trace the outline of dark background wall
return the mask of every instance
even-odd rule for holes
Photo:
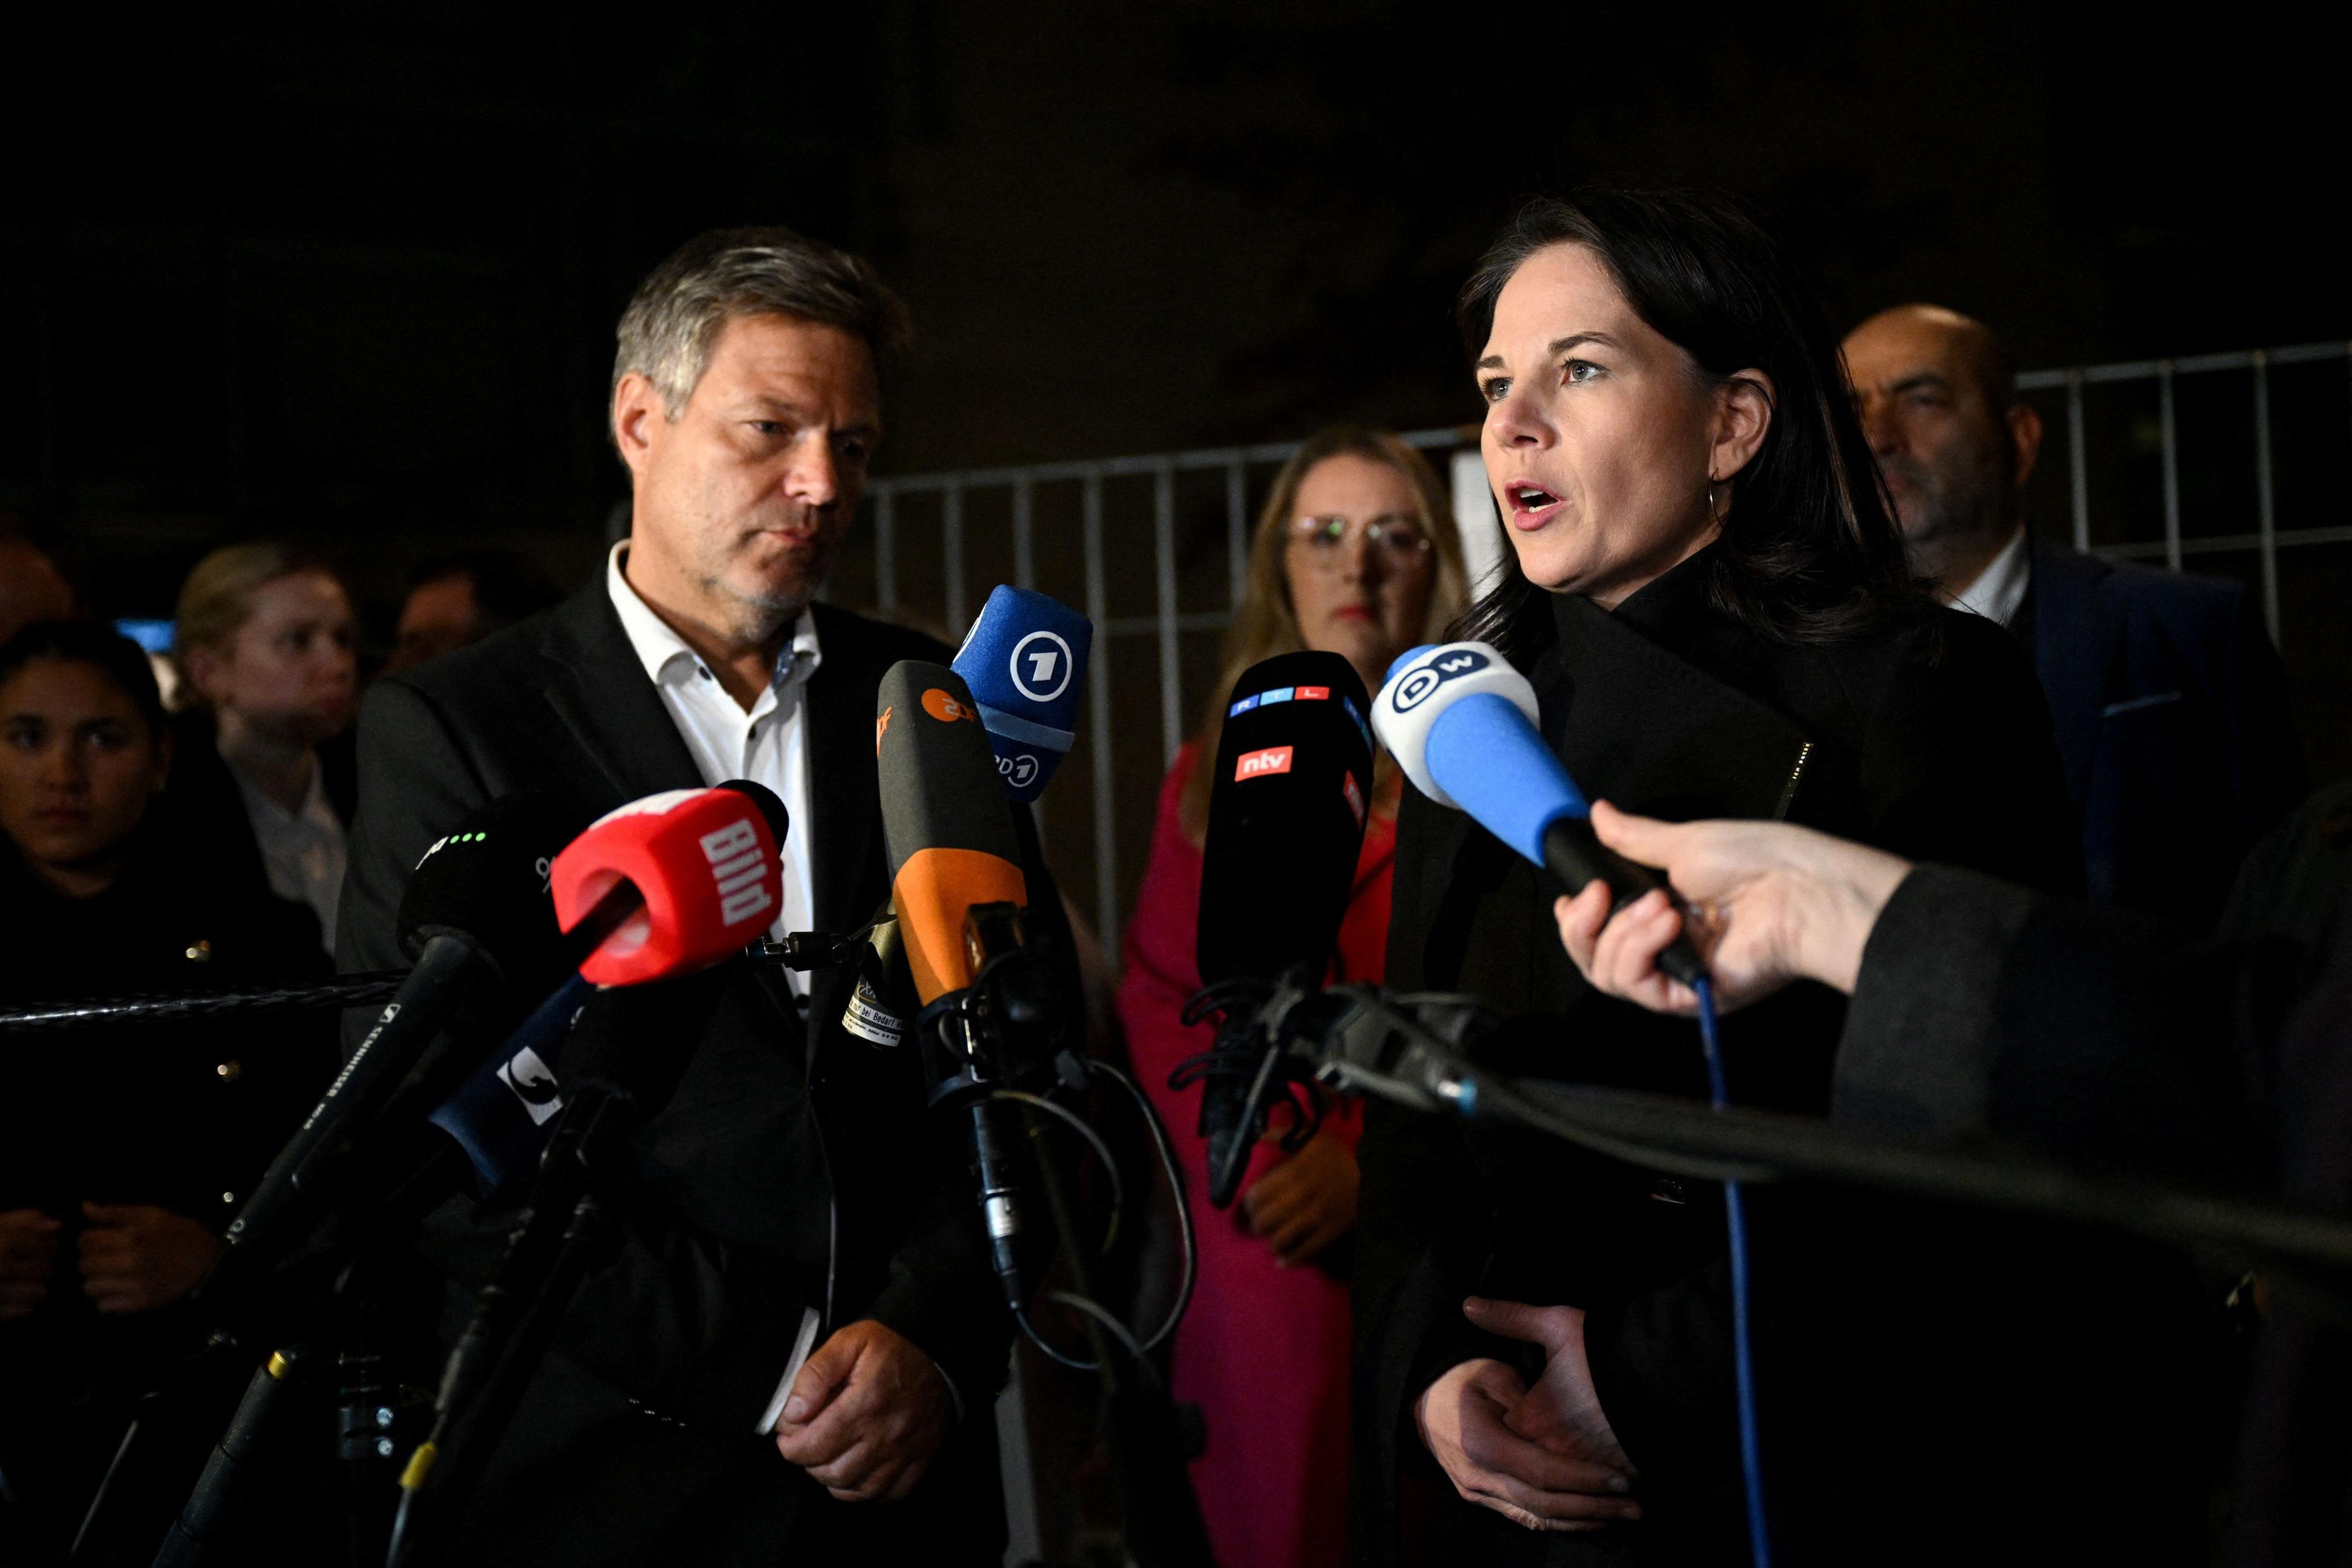
[[[678,239],[712,224],[782,220],[873,255],[909,299],[922,336],[916,369],[895,402],[886,464],[905,471],[1293,436],[1338,415],[1421,426],[1473,416],[1446,307],[1472,257],[1517,197],[1595,175],[1715,182],[1749,198],[1790,239],[1840,324],[1901,298],[1939,299],[1996,321],[2028,366],[2281,343],[2352,334],[2352,282],[2337,245],[2345,134],[2332,52],[2252,7],[2206,14],[2192,33],[2134,14],[1994,3],[1475,6],[1255,0],[1176,5],[892,0],[855,6],[257,6],[160,21],[83,7],[16,16],[5,51],[7,178],[0,183],[0,500],[61,544],[109,613],[164,613],[184,567],[213,543],[267,531],[308,536],[350,566],[380,637],[410,560],[462,541],[509,539],[570,579],[592,563],[622,484],[600,430],[613,319],[636,279]],[[2343,551],[2331,546],[2285,556],[2286,647],[2320,758],[2352,766]],[[2351,413],[2342,366],[2280,397],[2282,526],[2336,523]],[[2154,536],[2147,409],[2122,395],[2100,404],[2095,516],[2102,541]],[[2245,392],[2214,387],[2211,411],[2182,413],[2198,453],[2191,529],[2252,529]],[[2042,521],[2063,528],[2063,488],[2045,488]]]

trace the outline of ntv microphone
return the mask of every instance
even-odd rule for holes
[[[575,1018],[597,987],[632,985],[694,972],[738,952],[771,923],[781,899],[780,847],[789,829],[782,801],[759,783],[738,780],[708,789],[665,792],[629,804],[602,817],[551,859],[547,874],[553,919],[570,931],[611,900],[626,909],[624,916],[571,976],[427,1119],[457,1142],[473,1164],[482,1191],[488,1194],[536,1167],[566,1099],[559,1073]]]
[[[1530,682],[1493,647],[1475,641],[1411,649],[1395,662],[1373,708],[1373,728],[1416,788],[1441,805],[1462,810],[1517,854],[1549,871],[1571,896],[1596,879],[1606,883],[1618,908],[1666,883],[1600,843],[1590,823],[1590,805],[1539,732],[1539,705]],[[1658,957],[1659,970],[1686,985],[1705,977],[1705,964],[1685,939],[1679,938]]]
[[[969,1023],[935,1004],[952,1003],[973,984],[978,959],[966,934],[976,908],[1028,903],[1017,837],[992,750],[968,687],[951,669],[936,664],[904,660],[888,670],[879,687],[877,728],[877,773],[886,850],[892,876],[892,905],[915,989],[925,1010],[918,1024],[934,1103],[969,1100],[975,1156],[993,1265],[1010,1310],[1024,1311],[1028,1291],[1019,1255],[1024,1216],[1012,1122],[991,1096],[998,1085],[990,1063],[969,1037]],[[960,1026],[967,1032],[961,1043],[932,1038]]]
[[[1204,848],[1195,955],[1205,988],[1238,980],[1271,984],[1300,969],[1318,986],[1328,968],[1353,889],[1371,795],[1371,753],[1363,685],[1348,660],[1335,653],[1307,651],[1276,656],[1244,671],[1233,690],[1215,760]],[[1222,1041],[1204,1080],[1199,1131],[1208,1145],[1210,1202],[1224,1208],[1235,1195],[1264,1120],[1275,1054]]]

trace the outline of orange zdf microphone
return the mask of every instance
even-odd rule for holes
[[[889,669],[879,687],[877,725],[877,775],[887,854],[892,875],[892,903],[916,990],[924,1008],[917,1026],[935,1104],[969,1104],[981,1192],[994,1266],[1008,1308],[1018,1316],[1029,1294],[1017,1255],[1023,1222],[1014,1130],[992,1093],[1001,1087],[996,1068],[973,1036],[973,1020],[959,1011],[987,953],[975,952],[980,927],[1002,928],[1003,905],[1024,906],[1028,898],[1014,825],[988,734],[965,682],[945,665],[905,660]]]
[[[892,875],[892,901],[919,997],[925,1005],[971,984],[974,968],[963,934],[967,914],[974,905],[1028,902],[1015,830],[987,731],[965,682],[945,665],[904,660],[888,670],[879,689],[877,730],[877,770],[886,847]]]
[[[625,885],[642,905],[580,966],[581,978],[599,985],[630,985],[692,972],[738,952],[771,927],[782,904],[779,847],[784,814],[781,801],[760,784],[738,781],[719,787],[666,792],[631,802],[599,819],[553,859],[550,875],[558,921],[566,931]]]

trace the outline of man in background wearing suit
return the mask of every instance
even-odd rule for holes
[[[461,1527],[456,1557],[468,1563],[994,1562],[1004,1538],[989,1402],[1004,1377],[1010,1334],[961,1152],[926,1116],[915,1047],[881,1048],[841,1028],[849,977],[730,968],[681,1002],[678,1048],[695,1053],[676,1097],[637,1140],[638,1179],[623,1255],[583,1286]],[[396,965],[394,916],[409,869],[434,839],[486,801],[518,791],[551,791],[584,820],[648,794],[748,776],[774,789],[789,809],[779,931],[860,929],[887,897],[872,728],[879,679],[898,659],[949,658],[932,640],[814,602],[850,524],[880,428],[880,384],[909,336],[903,308],[863,262],[778,228],[706,233],[646,279],[620,321],[609,431],[633,482],[634,528],[585,590],[558,608],[376,685],[361,718],[361,796],[341,920],[348,967]],[[425,1249],[462,1291],[488,1276],[512,1212],[457,1202],[435,1216]],[[1058,931],[1058,904],[1023,815],[1026,869],[1038,911]]]
[[[2065,549],[2032,536],[2023,519],[2022,494],[2043,434],[2039,414],[2017,398],[2014,374],[2000,343],[1982,323],[1938,306],[1907,305],[1883,311],[1856,327],[1843,345],[1864,423],[1896,510],[1913,566],[1949,604],[2005,624],[2033,659],[2048,700],[2082,835],[2088,889],[2094,900],[2169,914],[2202,930],[2216,919],[2242,854],[2305,794],[2305,772],[2278,658],[2264,634],[2258,606],[2240,583],[2161,572]]]

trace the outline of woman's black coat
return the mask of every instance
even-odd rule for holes
[[[68,1540],[139,1398],[202,1341],[184,1300],[152,1311],[100,1316],[84,1294],[77,1262],[82,1203],[154,1205],[221,1231],[332,1074],[335,1015],[315,1012],[0,1032],[7,1087],[0,1095],[0,1210],[38,1208],[65,1224],[47,1300],[31,1315],[0,1324],[0,1563],[39,1562]],[[38,880],[0,837],[0,1009],[139,994],[191,994],[328,978],[311,912],[272,897],[257,874],[161,811],[142,829],[130,866],[113,887],[89,899],[67,899]],[[157,1495],[134,1506],[166,1510],[156,1533],[177,1502]]]
[[[1354,1544],[1360,1561],[1394,1561],[1401,1528],[1444,1554],[1573,1563],[1745,1561],[1720,1196],[1714,1185],[1669,1178],[1528,1134],[1415,1115],[1375,1103],[1367,1112],[1355,1295],[1358,1352]],[[2031,668],[1994,623],[1926,607],[1886,632],[1826,647],[1768,641],[1712,603],[1710,547],[1605,613],[1582,597],[1555,596],[1522,661],[1540,698],[1544,734],[1589,796],[1662,818],[1782,817],[1898,852],[2062,891],[2080,884],[2077,843],[2044,702]],[[2050,1506],[2049,1476],[2021,1473],[2021,1450],[2063,1449],[2078,1479],[2119,1469],[2072,1445],[2115,1436],[2116,1410],[2069,1410],[2076,1395],[2113,1402],[2103,1374],[2129,1328],[2102,1298],[2149,1270],[2098,1244],[1842,1194],[1768,1189],[1750,1193],[1761,1420],[1776,1536],[1785,1562],[1926,1561],[1972,1532],[1939,1512],[1956,1498],[1973,1498],[2012,1557],[2026,1517]],[[1483,1058],[1510,1072],[1705,1098],[1706,1079],[1695,1027],[1592,993],[1559,946],[1548,879],[1466,818],[1410,792],[1401,817],[1387,980],[1392,990],[1471,991],[1509,1019]],[[1534,1536],[1454,1498],[1413,1433],[1412,1405],[1432,1379],[1464,1360],[1491,1355],[1534,1377],[1541,1352],[1473,1331],[1459,1310],[1471,1295],[1585,1309],[1588,1351],[1603,1410],[1641,1473],[1644,1521],[1592,1534]],[[1823,1113],[1844,998],[1808,984],[1730,1016],[1721,1029],[1732,1097],[1744,1103]],[[2004,1417],[2043,1424],[2020,1440]]]

